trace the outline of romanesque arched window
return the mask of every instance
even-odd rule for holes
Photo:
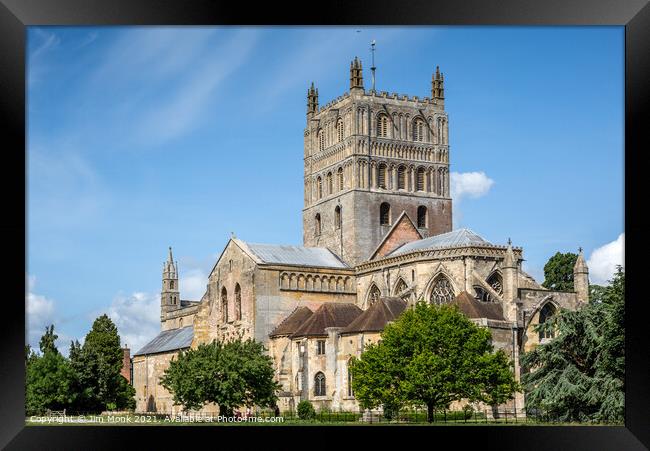
[[[368,298],[368,305],[371,305],[378,301],[381,295],[381,292],[377,286],[373,283],[369,291]]]
[[[223,287],[221,293],[221,298],[222,318],[222,322],[227,324],[228,320],[228,304],[227,291],[225,287]]]
[[[383,202],[380,206],[380,225],[390,225],[390,204]]]
[[[336,206],[335,209],[335,229],[337,229],[337,230],[341,228],[341,210],[340,206]]]
[[[378,118],[377,127],[377,135],[380,137],[388,137],[388,116],[384,114],[380,114]]]
[[[387,169],[387,168],[386,164],[382,163],[378,165],[378,172],[377,177],[378,187],[381,188],[386,189]]]
[[[343,141],[344,133],[343,121],[340,117],[337,121],[336,127],[338,142],[342,142]]]
[[[237,283],[235,287],[235,320],[241,320],[242,316],[241,299],[241,288],[239,284]]]
[[[343,169],[342,167],[339,167],[337,171],[337,189],[340,191],[344,189]]]
[[[327,194],[330,195],[333,193],[333,182],[332,173],[330,172],[328,172],[326,176],[327,188]]]
[[[404,166],[399,166],[398,168],[397,183],[397,188],[400,189],[406,189],[406,167]]]
[[[326,382],[325,375],[321,372],[317,372],[314,378],[314,396],[326,396]]]
[[[325,146],[325,141],[324,134],[322,129],[319,129],[318,132],[317,137],[318,135],[318,140],[319,150],[322,151],[324,150]]]
[[[172,279],[170,282],[170,289],[174,289],[174,282]]]
[[[417,210],[417,227],[420,228],[426,228],[427,226],[427,208],[424,206],[419,206]]]
[[[317,178],[316,186],[317,184],[317,197],[318,199],[322,198],[322,180],[320,176]]]
[[[316,214],[315,219],[315,236],[319,236],[321,233],[321,218],[320,214]]]
[[[417,169],[417,190],[420,191],[424,191],[425,189],[425,169],[421,167]]]
[[[552,303],[548,302],[540,311],[539,315],[539,319],[538,324],[542,325],[548,321],[551,317],[555,315],[556,309]],[[539,333],[539,340],[554,338],[556,332],[551,328],[540,328]]]
[[[444,275],[440,275],[434,282],[430,297],[430,303],[440,305],[447,304],[454,299],[454,293],[453,288],[450,281]]]
[[[413,122],[413,140],[419,142],[425,141],[424,140],[424,122],[421,118],[416,118]]]

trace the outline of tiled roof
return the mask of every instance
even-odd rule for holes
[[[190,347],[193,339],[193,326],[189,326],[184,328],[162,331],[158,335],[133,355],[142,355],[159,353],[182,349]]]
[[[336,268],[350,268],[347,264],[341,260],[332,252],[326,248],[285,245],[263,244],[249,243],[238,240],[248,251],[256,256],[262,263],[279,264]]]
[[[322,336],[327,336],[326,328],[331,327],[346,327],[363,312],[359,307],[351,303],[342,303],[328,302],[320,306],[291,336],[291,338]]]
[[[501,304],[493,302],[483,302],[476,299],[464,290],[452,301],[452,304],[457,305],[460,311],[465,314],[469,318],[485,318],[493,320],[505,321]]]
[[[277,326],[269,335],[270,337],[287,336],[292,334],[301,326],[302,326],[307,319],[312,316],[313,312],[307,307],[299,306]]]
[[[407,305],[407,302],[399,298],[393,297],[383,297],[374,303],[345,328],[341,332],[341,334],[350,334],[362,332],[377,332],[382,331],[388,322],[394,320],[403,312]]]
[[[450,247],[472,245],[480,245],[489,246],[493,244],[485,240],[477,234],[468,229],[458,229],[453,231],[406,243],[387,255],[392,256],[420,250],[443,247]]]

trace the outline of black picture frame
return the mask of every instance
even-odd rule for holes
[[[4,140],[2,190],[6,200],[13,200],[11,213],[6,213],[2,222],[4,249],[11,245],[11,253],[3,258],[7,266],[4,273],[7,294],[3,307],[0,376],[0,446],[9,449],[56,449],[153,448],[156,442],[168,445],[180,434],[187,448],[195,446],[225,446],[225,440],[237,441],[228,445],[249,450],[251,439],[262,439],[265,447],[273,449],[374,447],[404,441],[406,446],[451,446],[528,450],[545,449],[597,450],[644,449],[650,446],[650,348],[646,339],[647,301],[641,294],[642,267],[634,264],[649,253],[643,235],[649,227],[644,216],[643,176],[645,151],[650,148],[646,131],[650,123],[647,104],[650,79],[650,7],[647,0],[552,0],[450,1],[432,3],[421,0],[403,3],[385,1],[317,3],[315,8],[299,4],[283,6],[273,2],[254,4],[200,0],[115,0],[111,1],[67,0],[0,0],[0,112]],[[25,274],[19,263],[25,262],[26,250],[26,152],[25,75],[26,27],[32,25],[129,25],[267,25],[271,24],[336,25],[617,25],[625,27],[625,138],[626,326],[626,405],[625,426],[522,426],[510,427],[478,426],[460,429],[451,426],[392,428],[388,426],[356,427],[258,427],[250,434],[236,426],[202,427],[64,427],[50,426],[26,427],[24,412],[24,382],[25,304],[19,300],[25,296]]]

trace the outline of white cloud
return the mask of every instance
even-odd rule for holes
[[[460,207],[462,198],[479,198],[487,194],[492,186],[495,182],[482,171],[480,172],[463,172],[465,173],[453,172],[450,173],[450,188],[451,194],[454,204],[454,211],[452,220],[454,228],[458,227],[461,224],[463,215]]]
[[[621,233],[617,239],[594,250],[591,254],[587,262],[589,269],[591,283],[602,285],[606,285],[608,280],[611,279],[616,270],[617,265],[624,266],[624,233]]]
[[[36,277],[27,275],[28,292],[26,294],[26,324],[27,330],[26,339],[28,344],[34,349],[38,349],[40,338],[43,334],[46,327],[55,323],[55,304],[53,300],[34,292],[36,285]],[[60,345],[61,341],[60,336],[57,344]],[[55,332],[58,333],[55,324]]]
[[[494,183],[494,181],[483,172],[466,172],[464,173],[452,172],[450,180],[451,184],[451,196],[456,204],[460,202],[462,198],[466,197],[471,198],[478,198],[486,195]]]
[[[179,286],[181,298],[185,300],[193,300],[197,301],[201,299],[206,290],[207,280],[207,275],[200,269],[196,268],[188,271],[180,277]]]
[[[135,292],[130,295],[126,296],[119,294],[114,298],[106,313],[110,317],[117,327],[121,340],[121,346],[128,345],[132,354],[137,351],[160,332],[160,294],[155,294],[139,292]]]

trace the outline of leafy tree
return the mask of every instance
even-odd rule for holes
[[[316,418],[316,412],[311,402],[307,400],[302,400],[304,401],[300,401],[297,407],[297,411],[298,417],[302,420],[310,420]]]
[[[545,279],[542,284],[545,288],[561,291],[574,291],[573,269],[577,259],[578,255],[573,253],[562,253],[558,252],[550,258],[544,267],[544,273]]]
[[[622,422],[624,417],[624,290],[625,276],[620,265],[609,285],[601,290],[591,290],[596,295],[589,304],[577,311],[562,310],[539,327],[553,327],[556,332],[556,339],[540,346],[522,356],[522,364],[525,371],[521,379],[525,386],[527,407],[540,410],[561,421],[589,421]]]
[[[75,372],[75,385],[78,396],[74,406],[81,411],[99,412],[108,409],[134,408],[134,401],[135,389],[129,385],[120,373],[122,366],[123,351],[120,345],[120,340],[116,326],[108,316],[104,314],[95,320],[90,331],[86,336],[83,346],[76,342],[71,342],[70,355],[71,365]]]
[[[62,410],[68,407],[74,397],[74,393],[71,388],[73,373],[68,361],[60,353],[53,344],[57,337],[54,331],[54,325],[47,327],[40,341],[42,355],[38,355],[27,346],[26,367],[26,415],[43,414],[47,409],[56,410]]]
[[[452,401],[465,399],[493,404],[502,403],[511,398],[518,388],[510,361],[502,351],[493,352],[490,331],[474,324],[454,306],[436,306],[419,301],[414,308],[406,311],[393,323],[386,326],[379,342],[368,346],[359,359],[353,359],[350,368],[355,395],[363,408],[373,408],[381,405],[391,414],[404,405],[427,405],[428,421],[433,421],[434,409],[447,408]]]
[[[200,344],[198,348],[185,351],[171,361],[161,380],[161,384],[171,392],[176,405],[183,405],[185,409],[198,409],[207,403],[217,403],[220,415],[231,416],[235,408],[243,405],[250,407],[256,405],[262,407],[273,407],[278,399],[276,393],[280,387],[273,379],[274,371],[271,357],[265,354],[263,345],[251,339],[245,341],[240,338],[226,343],[215,341],[209,344]]]

